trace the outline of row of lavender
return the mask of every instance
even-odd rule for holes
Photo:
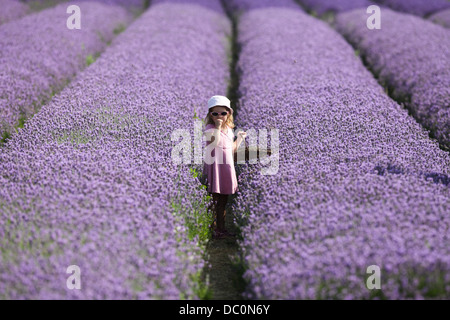
[[[93,1],[101,3],[108,5],[119,5],[123,6],[127,8],[133,7],[142,8],[148,3],[151,1],[149,0],[21,0],[19,1],[26,3],[43,3],[46,5],[50,5],[52,4],[66,2],[66,3],[70,2],[85,1],[93,2]],[[17,3],[19,0],[15,0]],[[11,1],[13,0],[8,0]]]
[[[382,84],[390,88],[395,99],[403,103],[423,125],[428,128],[445,148],[450,147],[450,55],[448,51],[450,47],[450,36],[446,30],[418,17],[398,13],[386,8],[382,8],[382,29],[374,32],[366,27],[367,15],[366,11],[369,1],[339,2],[339,6],[334,2],[327,0],[300,0],[307,8],[317,11],[320,15],[330,10],[338,13],[335,18],[337,20],[336,27],[362,54],[366,61],[379,78]],[[446,11],[429,18],[434,22],[445,24]],[[445,7],[437,1],[430,4],[434,11]],[[419,2],[413,2],[411,7],[416,7]],[[414,41],[411,40],[411,33],[415,34]],[[360,8],[358,11],[350,9]]]
[[[121,6],[125,8],[136,15],[138,15],[143,12],[141,11],[144,9],[148,6],[150,5],[151,0],[95,0],[93,1],[99,2],[106,5],[119,6]],[[69,2],[69,3],[81,1],[87,1],[91,2],[94,0],[64,0]]]
[[[171,132],[189,125],[196,107],[198,112],[206,112],[204,97],[217,93],[225,94],[228,76],[226,46],[231,26],[218,1],[208,0],[209,6],[215,6],[215,12],[194,4],[199,1],[193,0],[191,6],[157,2],[114,41],[101,57],[39,112],[0,149],[0,298],[119,299],[141,298],[164,299],[194,298],[197,286],[195,278],[203,267],[202,251],[198,247],[198,237],[189,238],[184,220],[201,208],[205,192],[185,167],[177,167],[171,160]],[[66,268],[75,264],[81,268],[81,290],[68,290],[66,286]]]
[[[398,13],[385,8],[382,15],[382,29],[374,32],[366,27],[367,16],[366,11],[362,9],[336,15],[336,29],[346,37],[360,52],[366,62],[377,76],[382,84],[391,89],[393,97],[404,103],[416,119],[429,129],[444,147],[450,148],[450,34],[447,29],[415,16]]]
[[[391,8],[391,9],[402,12],[413,14],[418,16],[425,17],[433,13],[444,10],[450,9],[450,2],[447,0],[374,0],[375,2]]]
[[[28,6],[16,0],[0,0],[0,25],[8,22],[14,20],[18,19],[28,14],[30,11]]]
[[[34,0],[30,1],[8,0],[0,0],[0,25],[7,22],[18,19],[27,15],[35,11],[50,7],[62,2],[71,2],[84,1],[82,0]],[[128,9],[133,9],[142,10],[145,6],[147,2],[144,0],[136,0],[132,1],[126,0],[94,0],[106,5],[119,5],[123,6]]]
[[[358,8],[366,8],[369,6],[374,4],[374,2],[369,0],[342,0],[338,1],[332,0],[299,0],[298,2],[308,10],[320,16],[326,13],[331,12],[335,13],[338,12],[343,12],[352,10]]]
[[[240,244],[247,269],[244,276],[248,283],[247,296],[251,298],[285,299],[314,298],[395,298],[448,297],[450,290],[450,251],[448,231],[450,226],[450,193],[448,185],[450,159],[404,109],[388,97],[382,88],[354,54],[352,48],[324,22],[316,20],[300,10],[291,9],[290,0],[277,1],[277,6],[259,10],[250,9],[261,7],[257,0],[233,1],[233,7],[248,10],[239,18],[238,33],[241,50],[237,68],[241,70],[240,89],[239,126],[245,129],[279,129],[279,172],[274,175],[260,175],[264,164],[242,165],[239,178],[240,190],[234,209],[243,219],[243,239]],[[381,267],[381,290],[369,290],[366,282],[370,265]]]
[[[71,30],[66,27],[67,16],[65,4],[33,14],[27,16],[19,20],[0,26],[0,68],[2,72],[0,76],[0,137],[11,133],[21,118],[28,118],[34,114],[42,104],[46,102],[81,70],[87,66],[87,57],[99,54],[106,48],[107,44],[115,35],[114,31],[127,25],[133,20],[131,14],[121,7],[103,5],[96,2],[82,2],[78,3],[83,13],[81,30]]]
[[[322,16],[327,13],[332,13],[334,14],[342,12],[350,11],[354,9],[366,9],[371,5],[378,5],[384,8],[390,7],[395,10],[402,12],[413,14],[423,17],[428,15],[430,20],[445,27],[450,27],[450,2],[443,0],[437,0],[433,1],[423,0],[409,1],[411,0],[399,1],[381,1],[359,0],[342,0],[338,1],[332,0],[298,0],[298,3],[305,7],[305,9],[317,15]]]
[[[440,11],[436,13],[429,17],[430,20],[447,28],[450,28],[450,9],[445,10],[441,11]]]

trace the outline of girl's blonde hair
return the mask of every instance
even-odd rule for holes
[[[230,109],[227,118],[227,119],[223,125],[226,125],[232,129],[235,127],[234,122],[233,113],[232,115],[231,111]],[[211,116],[211,109],[209,109],[204,121],[205,126],[209,124],[215,124],[214,121]],[[230,108],[224,107],[228,109]]]

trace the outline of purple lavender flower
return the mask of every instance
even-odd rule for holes
[[[444,10],[437,12],[428,18],[430,20],[447,28],[450,28],[450,9],[446,9],[448,10]]]
[[[185,166],[176,166],[171,159],[171,134],[175,129],[189,128],[195,111],[199,114],[206,114],[205,97],[226,92],[228,77],[226,39],[231,32],[231,25],[224,15],[195,5],[183,6],[167,2],[151,7],[122,33],[92,66],[85,70],[59,94],[55,96],[0,149],[0,266],[0,299],[167,299],[196,298],[196,277],[204,265],[197,237],[189,238],[186,223],[205,204],[201,201],[206,192]],[[67,290],[66,285],[66,267],[77,264],[81,270],[81,290]]]
[[[22,3],[17,0],[0,0],[0,5],[1,9],[0,14],[0,25],[7,22],[18,19],[26,15],[29,11],[28,6]]]
[[[430,22],[414,16],[398,13],[388,9],[384,9],[382,15],[382,29],[373,31],[365,27],[367,16],[366,11],[360,10],[339,14],[336,19],[336,27],[354,46],[358,48],[369,66],[374,70],[381,82],[392,90],[392,95],[397,99],[405,103],[412,113],[424,126],[430,130],[444,147],[450,147],[450,57],[448,53],[450,46],[450,35],[447,30]],[[410,35],[414,34],[413,40]]]
[[[198,0],[152,0],[152,1],[151,5],[154,6],[159,4],[162,3],[183,4],[193,6],[191,5],[197,6],[201,6],[201,7],[213,10],[221,14],[225,13],[224,12],[220,1]]]
[[[291,0],[243,0],[239,1],[223,1],[227,8],[235,12],[240,11],[252,10],[256,9],[279,8],[288,8],[298,10],[298,5]]]
[[[62,4],[54,8],[48,9],[2,26],[0,30],[0,68],[3,72],[0,76],[0,136],[7,132],[12,132],[20,118],[27,118],[33,115],[43,103],[49,100],[53,94],[61,89],[81,70],[87,65],[87,58],[101,53],[106,47],[108,42],[115,36],[114,31],[117,27],[126,25],[131,21],[132,17],[126,10],[119,7],[112,7],[93,2],[78,3],[82,11],[82,24],[80,30],[69,30],[66,26],[66,21],[69,16],[66,12],[67,4]]]
[[[144,8],[146,0],[96,0],[94,1],[99,2],[106,5],[119,5],[128,8],[135,8],[140,9]],[[87,0],[70,0],[70,2],[85,1]]]
[[[403,108],[387,96],[383,89],[355,55],[352,47],[326,24],[298,10],[270,8],[263,10],[248,10],[239,18],[238,39],[241,50],[237,67],[241,75],[238,126],[242,128],[266,129],[278,128],[280,132],[279,170],[276,175],[261,175],[262,163],[240,165],[239,190],[234,208],[242,223],[243,239],[240,243],[243,258],[247,268],[244,277],[249,283],[246,293],[247,298],[288,299],[340,299],[381,298],[396,299],[425,297],[430,298],[448,298],[450,255],[448,232],[450,225],[450,192],[447,184],[434,182],[432,178],[448,176],[450,172],[450,157]],[[366,287],[367,267],[378,264],[381,271],[381,290],[370,290]],[[437,174],[426,178],[425,172]],[[238,8],[241,1],[233,1]]]
[[[389,7],[394,10],[398,11],[412,14],[420,16],[427,16],[437,11],[443,10],[449,8],[450,8],[450,3],[445,0],[373,0],[378,3]]]
[[[366,8],[374,3],[368,0],[341,0],[337,1],[333,0],[298,0],[303,5],[309,10],[313,11],[319,15],[322,15],[327,12],[334,12],[332,13],[348,11],[352,10],[356,8]]]

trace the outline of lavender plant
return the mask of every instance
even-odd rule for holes
[[[187,6],[170,3],[160,3],[151,7],[116,39],[100,58],[47,104],[10,139],[0,151],[0,299],[163,299],[196,298],[199,286],[196,280],[204,264],[199,236],[188,232],[189,225],[195,224],[199,211],[204,210],[206,192],[187,166],[176,166],[171,159],[171,131],[181,128],[190,128],[195,109],[198,114],[206,112],[205,96],[226,91],[228,75],[226,45],[231,26],[225,15],[194,5]],[[66,285],[66,267],[77,264],[81,270],[81,290],[67,290]]]
[[[1,7],[0,16],[0,25],[10,21],[18,19],[26,15],[29,11],[27,5],[23,4],[16,0],[0,0],[0,9]]]
[[[298,5],[291,0],[274,0],[276,1],[268,0],[262,0],[258,1],[248,0],[244,0],[240,1],[224,1],[224,5],[230,10],[234,12],[250,10],[258,9],[275,8],[285,8],[298,9]]]
[[[49,8],[54,7],[59,4],[68,2],[70,0],[20,0],[23,2],[30,8],[31,12],[38,12]]]
[[[129,9],[135,8],[139,9],[143,9],[148,1],[144,0],[96,0],[94,1],[99,2],[106,5],[119,5]],[[69,0],[70,2],[85,1],[87,0]]]
[[[0,27],[0,69],[3,71],[0,76],[0,136],[5,137],[12,133],[21,120],[31,117],[43,103],[47,102],[55,93],[59,91],[80,71],[86,67],[88,57],[102,52],[106,47],[108,42],[115,36],[114,31],[117,27],[126,25],[131,22],[132,17],[126,10],[119,7],[112,7],[94,2],[83,2],[78,4],[82,12],[82,24],[80,30],[71,30],[66,27],[66,22],[69,17],[66,11],[68,5],[64,4],[28,16]]]
[[[244,128],[278,128],[280,132],[279,170],[277,175],[261,175],[262,163],[241,165],[239,179],[240,190],[233,208],[241,220],[243,238],[240,242],[243,262],[246,266],[244,277],[248,284],[245,297],[261,299],[391,299],[450,298],[450,251],[448,231],[450,226],[450,194],[447,181],[450,171],[450,158],[414,119],[399,105],[391,100],[341,36],[324,23],[298,10],[279,8],[251,11],[254,1],[246,0],[245,5],[248,9],[238,20],[238,39],[241,49],[237,67],[241,74],[238,126]],[[367,268],[372,265],[380,266],[381,273],[381,290],[369,290]],[[238,8],[243,1],[232,1]]]
[[[200,6],[207,9],[215,11],[220,14],[224,14],[223,9],[221,5],[220,0],[219,1],[213,0],[215,1],[203,0],[193,0],[195,1],[189,0],[152,0],[151,4],[154,6],[155,5],[162,3],[168,3],[179,4],[183,5],[184,4],[189,5]]]
[[[366,8],[374,3],[368,0],[342,0],[338,1],[332,0],[298,0],[298,2],[304,6],[309,10],[320,16],[324,15],[325,13],[330,12],[334,13],[348,11],[352,10],[356,8]]]
[[[447,28],[450,28],[450,9],[446,9],[448,10],[444,10],[437,12],[428,18],[430,20]]]
[[[374,32],[365,27],[367,16],[366,11],[360,10],[339,14],[336,19],[336,27],[359,51],[368,65],[378,77],[381,83],[391,90],[392,96],[402,102],[423,125],[432,132],[444,148],[450,148],[450,57],[448,53],[450,46],[450,34],[447,30],[433,23],[414,16],[398,13],[388,9],[382,9],[382,29]],[[410,38],[413,32],[414,38]]]
[[[376,2],[397,11],[408,13],[424,17],[438,11],[450,8],[450,3],[446,0],[373,0]]]

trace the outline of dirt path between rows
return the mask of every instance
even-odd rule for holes
[[[209,277],[209,289],[212,294],[211,300],[238,300],[243,299],[242,294],[245,288],[245,283],[242,277],[243,272],[243,268],[242,264],[236,263],[234,258],[239,254],[238,236],[232,238],[218,239],[210,239],[206,247],[206,261],[210,268],[206,267],[203,271],[202,278],[205,284],[205,278]],[[226,4],[226,0],[220,0],[226,14],[230,20],[232,27],[230,40],[230,50],[228,53],[231,58],[229,69],[230,69],[230,81],[227,90],[227,97],[235,104],[234,115],[236,120],[239,108],[236,102],[240,100],[239,89],[240,77],[236,67],[239,58],[240,50],[240,46],[238,42],[238,33],[237,20]],[[237,235],[239,231],[237,226],[233,223],[234,217],[232,209],[232,204],[236,195],[231,195],[228,200],[226,220],[225,223],[227,230]],[[239,167],[236,167],[236,173],[239,177]]]
[[[209,276],[209,288],[212,294],[211,300],[238,300],[243,299],[242,294],[245,287],[245,283],[242,279],[242,266],[234,262],[237,255],[239,247],[237,241],[238,237],[231,237],[222,239],[210,239],[206,247],[207,263],[211,265],[210,268],[205,268],[203,275],[203,281]],[[230,197],[227,208],[226,223],[226,228],[231,232],[237,234],[239,229],[233,223],[234,217],[231,208],[232,197]]]

